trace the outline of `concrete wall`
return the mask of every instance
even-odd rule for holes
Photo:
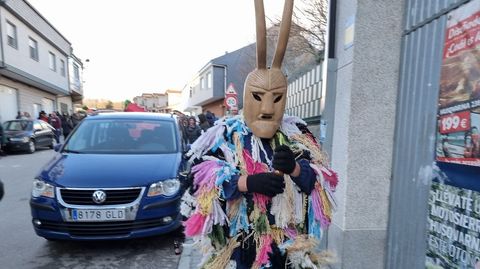
[[[334,216],[332,225],[328,233],[327,247],[337,253],[338,261],[333,268],[351,268],[360,269],[385,268],[386,242],[393,143],[397,89],[398,82],[404,1],[392,0],[379,1],[373,0],[347,0],[338,2],[337,11],[336,53],[337,59],[335,98],[335,112],[331,158],[332,166],[338,173],[341,181],[337,191],[339,206]],[[354,30],[353,43],[349,42],[346,29]]]
[[[0,84],[12,88],[16,89],[18,94],[18,104],[19,102],[18,109],[22,112],[28,112],[33,118],[37,118],[39,116],[34,113],[33,104],[37,104],[41,106],[43,102],[42,99],[46,98],[51,100],[56,101],[56,96],[52,94],[46,92],[35,88],[25,84],[14,81],[2,76],[0,79]]]
[[[224,99],[209,103],[208,105],[202,106],[203,112],[205,112],[208,110],[213,113],[214,113],[216,117],[220,118],[220,117],[224,116],[224,109],[225,111],[224,104]]]

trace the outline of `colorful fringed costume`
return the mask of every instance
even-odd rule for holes
[[[185,202],[191,201],[191,207],[182,206],[182,213],[188,217],[184,224],[186,237],[193,237],[195,243],[205,255],[199,267],[208,268],[277,268],[278,264],[287,264],[288,268],[317,268],[322,261],[317,247],[323,232],[330,224],[335,203],[333,195],[337,184],[337,174],[326,166],[327,161],[324,154],[303,121],[298,118],[284,115],[280,129],[272,139],[262,139],[253,135],[240,116],[220,120],[196,141],[188,154],[194,164],[192,168],[193,181],[190,191],[186,192]],[[236,188],[239,176],[272,171],[271,167],[273,150],[280,145],[287,145],[295,154],[302,173],[297,177],[284,176],[285,185],[284,192],[271,198],[262,194],[254,193],[242,193]]]

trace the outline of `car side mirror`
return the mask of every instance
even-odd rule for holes
[[[59,143],[55,145],[53,149],[55,150],[53,151],[59,152],[61,147],[64,145]]]

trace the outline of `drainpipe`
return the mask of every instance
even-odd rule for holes
[[[324,60],[322,68],[322,96],[320,108],[321,109],[320,134],[320,139],[323,149],[326,150],[330,157],[332,154],[332,147],[333,133],[335,109],[337,70],[337,61],[335,53],[336,41],[336,22],[337,0],[329,0],[328,22],[326,40],[325,44],[326,46],[324,54]]]
[[[5,68],[4,48],[3,38],[3,34],[0,34],[0,38],[1,54],[1,61],[0,68]],[[5,32],[3,30],[2,24],[3,26],[3,19],[0,12],[0,33],[1,33]],[[4,0],[0,0],[0,6],[4,6],[5,5]]]

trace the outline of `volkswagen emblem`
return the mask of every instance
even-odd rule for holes
[[[107,197],[105,192],[101,190],[96,190],[92,195],[92,200],[97,204],[101,204],[105,201]]]

